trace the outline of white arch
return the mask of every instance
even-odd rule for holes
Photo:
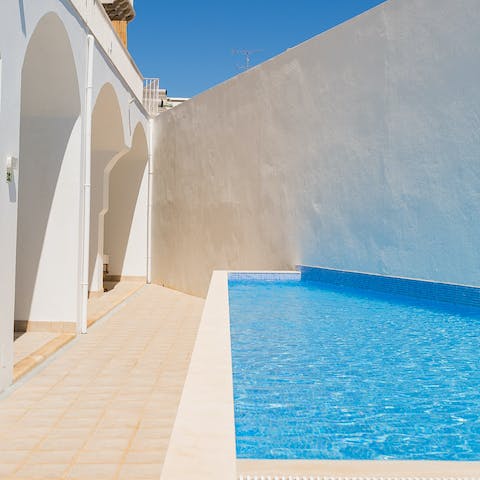
[[[122,116],[118,98],[113,87],[110,83],[106,83],[99,92],[92,115],[92,132],[91,189],[90,261],[89,266],[90,292],[103,293],[103,264],[104,242],[104,216],[108,210],[109,186],[109,179],[110,173],[115,164],[128,150],[125,142]]]
[[[81,105],[77,72],[69,36],[60,18],[54,13],[47,13],[39,21],[28,43],[22,70],[20,144],[18,178],[17,245],[15,308],[15,319],[19,321],[40,322],[71,322],[75,329],[77,298],[79,238],[79,215],[81,123],[80,119]]]
[[[117,162],[110,175],[109,209],[105,219],[105,251],[109,256],[109,273],[113,279],[137,277],[145,278],[147,271],[147,209],[148,195],[147,176],[148,146],[144,126],[139,122],[134,130],[131,150]]]

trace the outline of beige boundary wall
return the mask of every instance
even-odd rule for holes
[[[480,286],[480,204],[478,194],[480,182],[480,88],[480,12],[478,0],[390,0],[376,8],[218,86],[157,117],[154,134],[155,157],[153,228],[153,281],[191,293],[205,296],[212,269],[283,269],[302,264]]]

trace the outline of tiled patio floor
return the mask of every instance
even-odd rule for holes
[[[75,337],[73,333],[69,334],[54,332],[26,331],[28,332],[15,332],[14,353],[14,381],[15,381],[27,374],[34,368],[43,362]],[[89,327],[97,321],[120,304],[130,296],[144,286],[144,282],[138,281],[123,281],[116,283],[111,283],[110,290],[99,297],[90,298],[88,302],[87,322]]]
[[[126,281],[117,283],[108,291],[97,297],[89,298],[87,315],[88,319],[88,326],[90,326],[110,311],[116,306],[138,290],[145,284],[144,282]]]
[[[57,337],[58,333],[46,332],[30,332],[18,333],[15,334],[16,338],[14,344],[14,364],[16,364],[40,348],[44,345]]]
[[[0,402],[0,479],[12,479],[159,479],[163,461],[187,369],[203,305],[203,300],[156,286],[145,286],[114,314],[91,328],[88,335],[81,336],[73,342],[51,363]]]

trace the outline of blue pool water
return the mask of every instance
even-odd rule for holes
[[[344,289],[315,282],[286,281],[230,280],[229,285],[237,451],[238,458],[277,459],[377,459],[418,460],[480,460],[480,317],[478,310],[406,299],[354,289]]]

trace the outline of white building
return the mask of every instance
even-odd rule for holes
[[[88,293],[103,292],[103,256],[108,253],[110,274],[122,277],[147,277],[147,235],[148,209],[149,115],[142,104],[143,78],[116,31],[102,4],[93,0],[7,0],[2,3],[0,23],[0,170],[0,249],[4,256],[0,270],[0,391],[11,383],[14,321],[17,328],[77,332],[86,330],[86,305]],[[134,14],[132,0],[105,0],[105,6],[120,34]]]

